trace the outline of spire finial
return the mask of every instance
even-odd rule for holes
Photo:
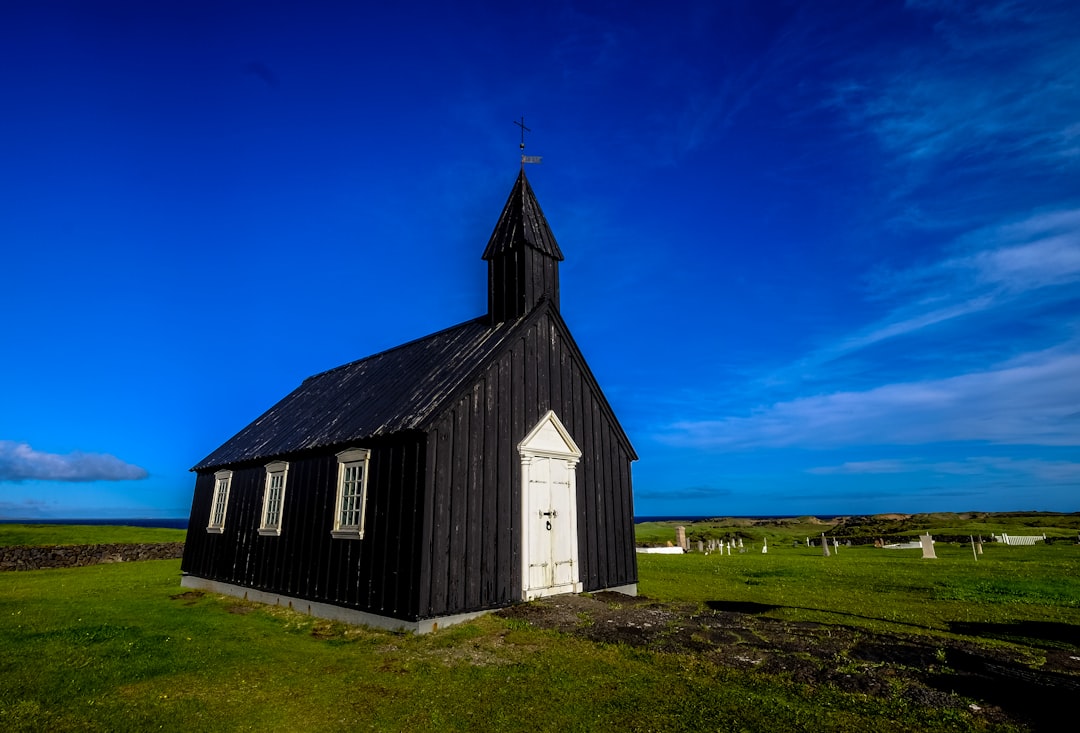
[[[525,163],[535,163],[537,164],[542,162],[542,156],[527,156],[524,154],[525,146],[525,132],[531,132],[531,129],[525,126],[523,114],[520,121],[514,121],[514,124],[521,128],[521,134],[520,149],[522,153],[521,158],[522,170]]]

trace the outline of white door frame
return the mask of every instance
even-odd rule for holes
[[[521,507],[522,533],[521,556],[522,599],[526,601],[547,595],[581,592],[576,499],[576,466],[583,454],[554,412],[549,410],[518,445],[518,450],[521,457]],[[530,588],[530,554],[532,532],[539,531],[537,518],[530,516],[530,464],[538,457],[565,461],[569,482],[568,532],[570,539],[570,560],[572,567],[572,579],[570,583],[556,586]]]

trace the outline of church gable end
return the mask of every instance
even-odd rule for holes
[[[502,606],[522,599],[522,445],[534,430],[549,438],[554,453],[580,451],[576,480],[580,582],[586,591],[636,584],[630,464],[637,457],[561,317],[550,304],[545,304],[518,325],[503,347],[456,396],[432,424],[427,443],[428,481],[424,536],[431,540],[421,552],[425,584],[420,590],[421,614],[440,615],[464,604],[468,607]],[[559,448],[559,438],[545,434],[549,426],[541,420],[553,411],[570,441]]]

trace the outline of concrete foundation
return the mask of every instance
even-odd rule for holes
[[[404,620],[337,606],[244,587],[185,574],[181,579],[182,587],[227,595],[269,605],[281,606],[316,617],[356,625],[362,625],[390,630],[409,631],[418,634],[424,634],[471,620],[499,609],[492,609],[411,621]],[[632,596],[637,596],[637,584],[602,589]]]

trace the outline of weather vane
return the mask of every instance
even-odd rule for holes
[[[542,156],[528,156],[524,155],[525,145],[525,132],[531,132],[531,129],[525,126],[524,120],[524,116],[522,116],[520,121],[514,121],[514,124],[518,126],[521,130],[520,150],[522,151],[521,160],[522,166],[527,163],[533,163],[538,164],[542,162]]]

